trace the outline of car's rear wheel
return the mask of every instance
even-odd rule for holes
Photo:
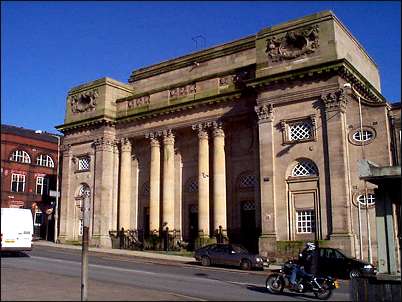
[[[201,262],[202,266],[210,266],[211,262],[210,258],[208,256],[204,256],[201,258]]]
[[[246,270],[250,270],[251,268],[251,262],[249,260],[245,259],[243,259],[240,265],[241,267],[241,269]]]
[[[358,278],[362,276],[361,275],[360,271],[359,271],[356,269],[352,269],[350,272],[349,277],[350,275],[350,279]]]

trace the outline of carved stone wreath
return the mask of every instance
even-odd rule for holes
[[[73,113],[80,113],[94,110],[96,106],[96,99],[99,95],[97,89],[87,91],[74,95],[70,97],[71,109]]]
[[[284,60],[290,60],[301,56],[305,54],[309,54],[314,52],[319,46],[319,39],[318,35],[319,29],[318,25],[314,25],[306,28],[301,29],[287,32],[284,36],[281,37],[275,36],[267,40],[267,47],[266,52],[273,63]]]

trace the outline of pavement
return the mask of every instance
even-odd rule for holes
[[[146,251],[141,251],[121,249],[117,249],[94,247],[89,247],[89,252],[103,253],[119,255],[131,256],[158,260],[173,261],[186,263],[195,261],[194,257],[183,256],[170,254],[167,251],[166,253]],[[32,246],[47,246],[56,248],[60,248],[80,250],[83,248],[77,245],[66,244],[56,243],[48,241],[42,240],[33,241]],[[281,267],[280,265],[270,264],[269,267],[264,267],[264,270],[271,270],[280,269]]]

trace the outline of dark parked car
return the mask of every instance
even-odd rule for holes
[[[237,266],[245,270],[249,270],[254,268],[259,269],[263,269],[264,263],[265,262],[267,266],[267,259],[260,256],[260,255],[249,253],[245,248],[240,245],[232,244],[212,244],[200,248],[195,251],[195,257],[197,261],[201,261],[202,266],[216,265],[220,265]]]
[[[375,267],[371,264],[367,262],[354,258],[346,256],[341,250],[334,248],[319,248],[319,260],[318,264],[319,272],[323,274],[327,274],[335,277],[342,278],[354,278],[362,276],[371,276],[375,275],[376,271]]]

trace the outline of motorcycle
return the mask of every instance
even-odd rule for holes
[[[285,288],[291,291],[302,293],[313,292],[317,299],[324,300],[329,299],[332,294],[332,290],[339,287],[338,281],[329,276],[323,277],[316,277],[312,275],[308,277],[296,278],[297,287],[293,287],[290,282],[290,277],[292,273],[292,269],[294,264],[290,259],[289,261],[285,262],[279,272],[274,272],[269,275],[266,280],[266,287],[268,291],[273,294],[277,294],[282,293]]]

